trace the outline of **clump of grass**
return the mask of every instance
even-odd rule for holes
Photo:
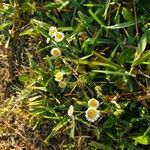
[[[100,1],[98,0],[94,2],[81,0],[79,1],[67,1],[52,2],[46,1],[42,3],[28,1],[17,3],[18,10],[22,10],[25,15],[30,16],[27,24],[19,34],[20,37],[31,37],[35,39],[41,40],[40,44],[35,53],[43,58],[39,61],[34,60],[30,52],[27,52],[30,68],[30,73],[21,74],[17,79],[24,83],[25,89],[21,91],[19,96],[20,100],[26,100],[32,115],[36,117],[34,128],[38,128],[46,119],[49,123],[49,129],[44,143],[51,145],[51,142],[55,140],[59,144],[59,148],[71,149],[76,148],[83,149],[84,147],[88,149],[135,149],[139,147],[146,147],[150,144],[149,129],[149,73],[149,58],[150,54],[149,49],[149,19],[148,14],[150,13],[146,7],[137,7],[138,2],[132,1],[123,2],[117,1]],[[9,25],[4,22],[1,27],[3,32],[8,32],[14,22]],[[95,101],[90,106],[89,102],[93,97],[100,107],[95,107]],[[3,6],[3,11],[4,19],[8,14],[5,13],[9,10]],[[8,6],[14,7],[15,2],[10,2]],[[17,28],[13,26],[12,32]],[[78,146],[82,142],[86,144]],[[14,36],[9,36],[10,40]],[[10,45],[7,39],[7,45]]]

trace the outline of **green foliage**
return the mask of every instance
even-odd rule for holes
[[[90,1],[78,0],[52,1],[34,1],[26,0],[19,3],[18,1],[11,1],[1,3],[2,8],[0,9],[3,19],[0,29],[1,33],[5,35],[5,39],[1,40],[8,48],[10,39],[14,39],[15,35],[22,37],[26,37],[40,40],[39,48],[32,54],[27,50],[30,70],[29,74],[23,73],[18,77],[20,81],[24,83],[25,89],[20,92],[20,101],[24,100],[28,102],[28,106],[33,116],[34,128],[38,128],[41,123],[49,121],[49,131],[47,131],[47,136],[45,140],[45,144],[50,144],[52,140],[56,140],[60,145],[60,134],[64,142],[63,147],[67,149],[78,148],[80,142],[87,143],[79,146],[83,149],[100,149],[104,150],[121,149],[133,150],[150,144],[149,126],[150,124],[149,97],[150,89],[150,78],[149,74],[150,68],[150,53],[149,48],[150,44],[149,33],[149,18],[145,13],[145,9],[138,8],[139,2],[135,2],[129,1],[125,2],[117,0],[107,1],[102,0]],[[98,109],[100,112],[100,117],[96,122],[90,123],[85,116],[85,112],[88,108],[88,100],[95,97],[101,103]],[[65,37],[60,43],[49,35],[49,27],[56,26],[58,31],[64,33]],[[56,80],[56,73],[63,72],[63,81],[66,85],[62,88]],[[23,25],[22,30],[19,30],[17,25],[22,18],[21,16],[22,12],[27,18]],[[59,48],[61,52],[61,56],[57,57],[51,55],[51,48]],[[67,114],[70,105],[74,105],[74,111],[71,117]],[[34,59],[36,55],[40,56],[41,60]],[[134,7],[135,3],[136,9]]]
[[[142,136],[135,137],[134,140],[138,143],[145,145],[149,145],[150,143],[150,127],[148,127],[148,128],[144,133]]]

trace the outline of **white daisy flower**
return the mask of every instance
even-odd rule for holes
[[[55,79],[58,83],[59,82],[63,80],[63,73],[62,72],[58,72],[57,74],[56,72]]]
[[[66,82],[62,81],[61,80],[58,84],[59,87],[61,88],[65,88],[66,86]]]
[[[100,116],[100,112],[94,107],[90,107],[86,110],[85,115],[86,119],[90,122],[95,122]]]
[[[61,52],[59,48],[53,48],[51,51],[51,55],[57,57],[61,56]]]
[[[65,38],[64,33],[60,32],[56,32],[55,36],[55,40],[58,42],[61,42],[64,38],[64,36]]]
[[[99,105],[99,101],[94,98],[91,98],[88,102],[88,106],[91,107],[93,107],[98,108],[100,104]]]
[[[48,44],[50,42],[50,38],[47,38],[46,43]]]
[[[74,111],[74,108],[71,104],[70,106],[67,113],[69,117],[70,116],[71,117],[72,116]]]
[[[55,26],[51,26],[49,29],[49,36],[54,37],[55,36],[57,32],[57,28]]]

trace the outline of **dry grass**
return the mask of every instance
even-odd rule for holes
[[[0,138],[0,149],[5,150],[5,149],[7,150],[11,149],[12,150],[20,150],[24,149],[31,150],[40,150],[44,149],[47,150],[42,141],[43,139],[39,131],[33,131],[31,127],[28,124],[30,116],[28,112],[26,112],[26,107],[20,109],[18,103],[16,106],[16,97],[12,97],[11,99],[7,99],[3,105],[3,108],[0,115],[1,115],[0,128],[1,135]]]
[[[0,83],[0,150],[23,150],[21,149],[30,150],[45,150],[47,149],[43,142],[43,138],[40,131],[33,131],[31,127],[28,124],[30,117],[30,115],[26,107],[20,107],[19,103],[18,103],[16,95],[16,91],[19,90],[19,82],[16,82],[18,81],[13,79],[15,79],[14,75],[15,73],[13,68],[12,70],[12,66],[15,66],[15,60],[11,65],[11,61],[8,61],[11,59],[10,54],[10,50],[6,49],[5,49],[1,47],[0,54]],[[24,68],[22,66],[22,70],[25,70],[25,65]]]

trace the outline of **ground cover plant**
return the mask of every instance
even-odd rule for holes
[[[10,57],[13,61],[9,66],[14,67],[13,83],[17,81],[17,86],[13,87],[16,98],[16,104],[22,107],[25,106],[27,111],[31,117],[29,122],[34,130],[39,130],[44,126],[44,143],[51,149],[100,149],[104,150],[123,149],[133,150],[138,149],[150,149],[150,112],[149,108],[150,98],[150,31],[149,27],[150,13],[150,2],[147,0],[139,1],[141,0],[124,1],[118,0],[97,0],[93,1],[87,0],[66,0],[42,1],[26,0],[22,1],[16,0],[9,0],[0,3],[1,20],[0,31],[1,32],[0,43],[4,48],[11,50]]]

